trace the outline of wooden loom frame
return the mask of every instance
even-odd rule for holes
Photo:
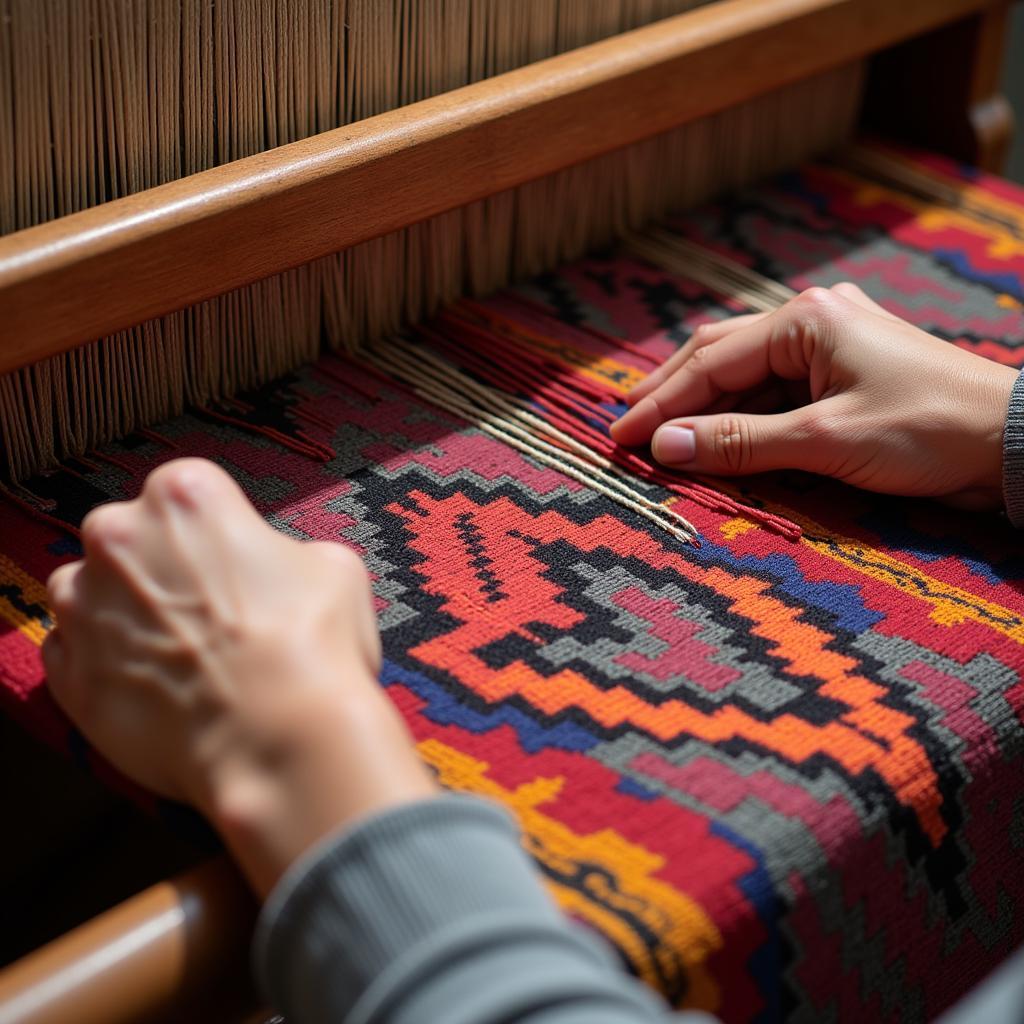
[[[868,84],[864,124],[992,170],[1000,168],[1013,119],[998,90],[1000,50],[1010,0],[719,0],[704,7],[421,102],[0,238],[0,373],[16,369],[102,336],[580,162],[847,62],[878,54]],[[145,892],[0,972],[0,1024],[51,1024],[72,1015],[81,1024],[138,1021],[213,983],[236,959],[252,916],[239,882],[227,865],[219,862]]]
[[[931,58],[927,40],[916,70],[923,99],[941,82],[947,96],[937,116],[891,73],[881,91],[877,119],[917,121],[960,139],[958,156],[988,166],[997,162],[1009,136],[1009,110],[996,91],[997,50],[1009,0],[720,0],[695,10],[381,115],[215,168],[0,238],[0,372],[5,372],[545,175],[963,19],[976,35],[972,60],[958,67]]]

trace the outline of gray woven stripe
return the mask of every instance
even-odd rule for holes
[[[1024,369],[1016,379],[1012,392],[1004,431],[1003,454],[1003,491],[1007,514],[1010,521],[1015,527],[1024,528]]]

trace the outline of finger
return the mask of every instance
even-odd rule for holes
[[[338,541],[309,541],[304,543],[304,550],[332,564],[338,572],[357,575],[365,575],[365,567],[363,561],[353,549]]]
[[[737,315],[699,325],[689,340],[698,340],[700,344],[708,344],[713,343],[741,328],[746,327],[763,320],[771,314],[766,312]]]
[[[764,313],[742,315],[711,323],[699,325],[692,333],[690,337],[673,355],[638,384],[625,396],[627,404],[634,405],[662,383],[678,369],[696,350],[713,343],[742,327],[755,323],[769,315]]]
[[[623,445],[639,445],[648,442],[659,425],[671,418],[703,412],[722,395],[729,392],[741,392],[763,386],[773,375],[789,379],[805,378],[810,372],[808,347],[799,343],[807,326],[801,320],[803,307],[794,301],[767,318],[740,329],[714,344],[700,349],[665,382],[644,398],[611,427],[612,439]]]
[[[830,450],[818,415],[819,405],[772,415],[737,413],[674,420],[661,426],[655,434],[652,443],[653,456],[665,466],[718,475],[733,476],[786,468],[820,471]]]
[[[237,483],[222,468],[207,460],[192,458],[169,461],[148,476],[136,509],[139,541],[134,550],[134,576],[148,578],[168,594],[201,590],[213,603],[230,601],[237,588],[250,585],[261,576],[261,561],[250,557],[252,551],[262,551],[280,539],[264,521]]]
[[[891,313],[872,299],[858,286],[851,282],[840,282],[833,286],[830,290],[863,308],[892,322],[905,323],[903,319]]]
[[[241,488],[224,469],[211,461],[199,458],[181,458],[165,463],[150,473],[143,488],[142,498],[163,509],[170,508],[192,512],[222,524],[234,513],[248,514],[258,518],[258,514]]]
[[[133,535],[133,523],[132,502],[109,502],[93,509],[85,516],[80,529],[80,537],[86,560],[107,557],[116,549],[128,543]]]
[[[71,718],[76,720],[79,716],[79,695],[72,684],[72,680],[64,635],[58,627],[49,631],[42,644],[41,653],[45,674],[46,685],[55,701]]]
[[[354,618],[367,660],[375,672],[379,674],[382,657],[381,645],[374,606],[374,597],[369,573],[363,561],[356,552],[339,542],[309,542],[305,548],[332,564],[337,572],[346,576],[353,587],[350,592],[350,607],[345,609],[346,613]]]
[[[65,667],[65,652],[63,644],[63,637],[58,628],[54,627],[46,635],[41,646],[41,655],[48,682],[55,680],[63,675],[63,671]]]
[[[738,329],[716,343],[699,349],[663,384],[641,400],[611,427],[612,438],[619,444],[633,446],[647,443],[659,425],[672,418],[702,413],[722,394],[760,388],[773,376],[789,381],[806,380],[810,375],[812,362],[817,360],[822,346],[827,348],[833,344],[838,331],[849,318],[851,302],[825,288],[810,288],[763,318]]]
[[[66,624],[73,615],[77,607],[81,572],[84,567],[84,561],[75,561],[61,566],[52,572],[47,582],[47,589],[49,606],[59,622]]]
[[[140,600],[144,602],[152,600],[158,588],[167,590],[165,577],[172,578],[178,571],[180,552],[174,550],[162,525],[162,518],[154,515],[151,502],[136,501],[106,503],[92,510],[82,523],[81,536],[85,557],[91,601],[109,607],[124,605],[131,606]],[[83,576],[76,579],[76,587],[81,592]],[[73,605],[66,609],[73,614]],[[161,565],[167,571],[160,573]]]

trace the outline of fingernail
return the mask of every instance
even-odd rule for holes
[[[682,465],[690,462],[694,459],[696,450],[695,433],[691,428],[675,426],[663,426],[658,429],[654,435],[652,442],[652,448],[655,458],[661,463],[671,465]]]

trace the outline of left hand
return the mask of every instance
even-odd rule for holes
[[[121,771],[159,794],[196,805],[218,829],[258,891],[266,892],[292,860],[323,835],[357,818],[436,791],[398,715],[378,683],[380,648],[367,572],[356,554],[337,543],[299,543],[272,530],[259,516],[234,482],[214,464],[192,459],[170,463],[153,472],[137,500],[105,505],[89,514],[81,527],[85,559],[58,568],[49,579],[49,594],[58,622],[42,650],[52,694],[89,740]]]

